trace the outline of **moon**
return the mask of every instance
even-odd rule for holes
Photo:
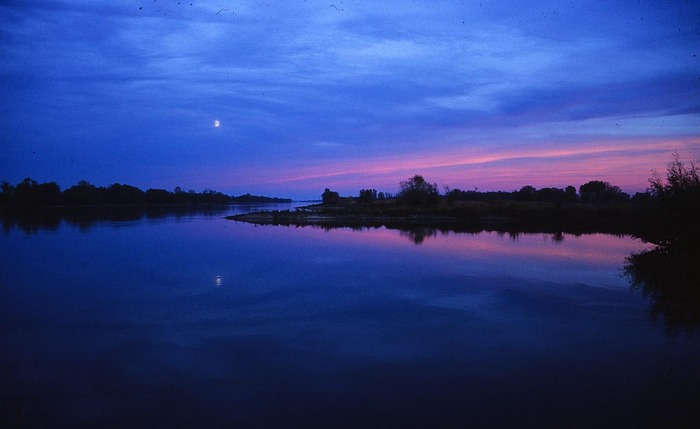
[[[221,124],[219,120],[214,120],[214,127],[218,128],[218,126],[219,128]]]

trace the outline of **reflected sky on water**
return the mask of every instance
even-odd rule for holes
[[[50,427],[174,427],[202,426],[390,427],[394,426],[493,427],[634,427],[686,423],[698,417],[691,405],[697,398],[699,346],[696,336],[671,338],[649,316],[649,300],[631,289],[622,272],[625,256],[650,246],[631,238],[606,235],[497,234],[431,233],[419,244],[400,231],[381,228],[359,230],[257,226],[221,219],[225,213],[93,222],[88,229],[63,221],[54,229],[39,229],[30,234],[13,227],[2,235],[2,283],[0,306],[1,423]]]

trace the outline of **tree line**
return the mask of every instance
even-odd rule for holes
[[[581,185],[577,190],[573,185],[562,189],[549,187],[540,189],[527,185],[513,192],[483,192],[444,188],[445,192],[441,195],[437,184],[429,182],[420,174],[399,183],[400,190],[395,197],[372,189],[362,189],[357,197],[342,197],[336,192],[326,188],[322,195],[323,206],[345,206],[357,211],[364,207],[366,212],[387,212],[402,207],[407,208],[401,213],[433,213],[452,214],[459,213],[468,207],[469,202],[493,202],[490,209],[513,212],[521,217],[528,214],[542,216],[546,214],[556,217],[577,209],[581,212],[585,207],[596,208],[592,213],[599,217],[604,215],[610,217],[609,222],[631,222],[635,219],[646,227],[645,238],[657,244],[665,244],[688,240],[688,236],[700,241],[700,224],[697,220],[700,216],[700,169],[692,163],[683,163],[677,153],[668,165],[665,177],[655,171],[649,179],[649,186],[645,192],[638,192],[632,196],[606,181],[594,180]],[[532,202],[549,203],[549,212],[536,212],[530,204],[530,211],[525,210],[525,204],[512,204]],[[380,200],[391,199],[391,203]]]
[[[505,201],[571,203],[575,202],[588,203],[617,203],[630,201],[637,202],[645,202],[652,198],[652,192],[636,193],[633,197],[624,192],[617,186],[613,185],[606,181],[593,180],[581,185],[578,190],[573,185],[562,189],[551,187],[537,189],[529,184],[511,192],[499,191],[481,192],[475,189],[466,191],[459,189],[444,188],[445,192],[441,194],[436,183],[430,183],[421,175],[416,175],[399,183],[400,191],[395,197],[392,193],[379,192],[374,189],[361,189],[357,198],[350,197],[360,203],[370,203],[374,201],[395,198],[409,205],[434,205],[443,200],[449,204],[458,201]],[[339,193],[326,188],[322,196],[322,202],[327,205],[338,204],[341,200]]]
[[[106,187],[96,186],[86,181],[81,181],[77,184],[62,191],[59,185],[55,182],[38,183],[30,178],[26,178],[15,186],[3,181],[0,187],[0,205],[8,207],[73,206],[102,205],[196,205],[205,204],[214,205],[240,203],[290,203],[291,199],[269,197],[246,194],[235,197],[209,189],[199,192],[192,190],[184,191],[178,186],[172,191],[151,188],[144,191],[134,186],[116,183]]]

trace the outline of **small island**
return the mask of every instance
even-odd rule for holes
[[[494,231],[516,235],[520,233],[551,233],[556,240],[563,239],[563,234],[605,233],[633,236],[656,246],[627,256],[623,271],[633,286],[651,299],[651,315],[656,319],[662,319],[668,333],[690,332],[700,326],[700,245],[700,170],[691,163],[689,167],[676,157],[669,165],[665,180],[655,173],[649,180],[650,186],[646,192],[630,196],[608,182],[594,181],[582,185],[577,192],[572,186],[565,189],[524,187],[511,193],[450,190],[440,195],[436,184],[427,182],[422,176],[416,175],[400,184],[400,192],[395,196],[378,193],[372,189],[362,189],[357,197],[340,197],[337,192],[327,189],[322,193],[322,203],[285,211],[263,211],[231,216],[226,219],[262,225],[279,225],[300,227],[339,228],[378,228],[396,229],[419,245],[425,238],[440,232],[477,233],[483,231]]]
[[[321,203],[288,210],[261,211],[230,216],[226,219],[264,225],[343,227],[386,227],[392,229],[403,229],[418,226],[431,227],[440,230],[465,231],[496,230],[531,232],[560,232],[583,233],[589,232],[632,233],[644,227],[644,205],[638,202],[610,203],[555,202],[551,201],[507,199],[467,199],[451,200],[447,197],[442,197],[431,205],[411,205],[400,197],[364,202],[352,197],[344,197],[333,203]]]
[[[396,196],[371,189],[362,189],[356,197],[342,197],[336,192],[324,189],[321,203],[284,211],[262,211],[231,216],[226,219],[263,225],[338,227],[386,227],[392,229],[412,229],[418,226],[449,231],[473,231],[490,230],[515,232],[582,233],[605,233],[634,235],[652,243],[665,244],[680,236],[698,237],[697,217],[700,213],[700,184],[697,167],[691,163],[689,167],[676,157],[669,165],[665,181],[656,173],[649,179],[650,185],[648,191],[630,196],[608,182],[590,181],[579,187],[537,189],[531,186],[524,186],[519,190],[511,192],[482,192],[451,189],[440,195],[437,183],[430,183],[420,174],[400,183],[400,191]]]

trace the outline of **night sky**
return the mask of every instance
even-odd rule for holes
[[[64,189],[83,179],[102,187],[117,182],[147,188],[213,189],[235,195],[247,193],[296,198],[319,198],[325,187],[353,196],[363,187],[396,193],[400,181],[417,174],[450,188],[512,191],[526,185],[563,187],[603,179],[630,193],[645,190],[652,168],[663,172],[676,151],[684,161],[700,161],[700,1],[466,1],[290,0],[286,1],[60,0],[1,0],[0,5],[0,179],[16,184],[28,176],[40,182],[55,181]]]

